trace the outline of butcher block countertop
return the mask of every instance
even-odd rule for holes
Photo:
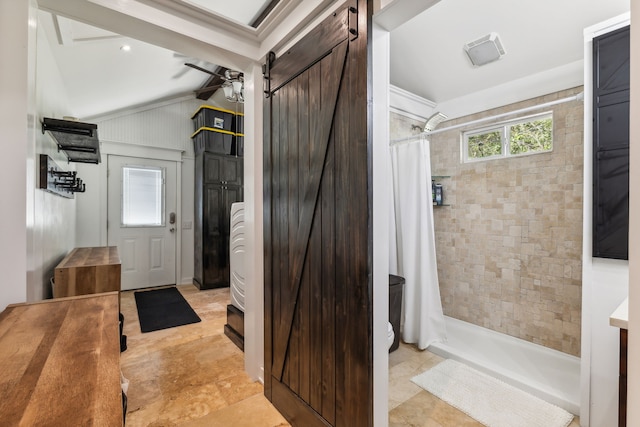
[[[120,382],[120,364],[118,292],[48,300],[39,303],[9,305],[0,315],[0,418],[0,424],[9,426],[122,426],[123,420],[122,396]]]

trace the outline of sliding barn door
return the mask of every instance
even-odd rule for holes
[[[279,58],[271,58],[265,67],[265,169],[265,394],[294,426],[372,426],[372,317],[370,263],[370,235],[367,124],[367,2],[351,1]]]

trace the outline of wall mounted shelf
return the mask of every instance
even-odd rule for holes
[[[69,162],[77,162],[98,164],[101,160],[99,148],[99,142],[97,134],[97,124],[78,122],[70,120],[63,120],[48,118],[44,118],[42,124],[42,132],[48,131],[58,146],[58,149],[65,152]]]

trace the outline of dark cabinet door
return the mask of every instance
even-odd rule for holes
[[[195,198],[194,245],[195,250],[194,261],[194,280],[199,289],[206,289],[229,286],[229,251],[230,211],[232,202],[243,201],[243,162],[242,158],[204,152],[196,156]]]
[[[593,113],[593,257],[628,259],[629,203],[629,127],[630,47],[629,26],[593,39]]]
[[[204,219],[203,230],[204,234],[203,249],[204,284],[206,288],[229,286],[229,251],[230,217],[231,206],[233,202],[242,201],[243,191],[242,187],[217,184],[206,184],[204,191]]]
[[[206,152],[204,154],[204,182],[207,184],[226,184],[242,186],[243,184],[243,158],[219,155]]]
[[[217,287],[229,281],[224,272],[228,271],[228,260],[226,254],[229,250],[225,250],[224,217],[224,189],[222,185],[216,184],[207,184],[204,189],[203,236],[203,254],[204,281],[203,286],[206,288]]]

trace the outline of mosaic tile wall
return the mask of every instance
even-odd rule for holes
[[[439,278],[444,311],[447,315],[576,356],[580,355],[582,218],[583,168],[583,102],[572,101],[552,107],[554,124],[554,149],[548,153],[462,164],[460,151],[461,129],[434,135],[431,140],[432,174],[450,176],[440,179],[445,191],[444,203],[451,205],[434,208]],[[575,88],[443,123],[440,128],[567,97],[580,92],[583,88]]]

